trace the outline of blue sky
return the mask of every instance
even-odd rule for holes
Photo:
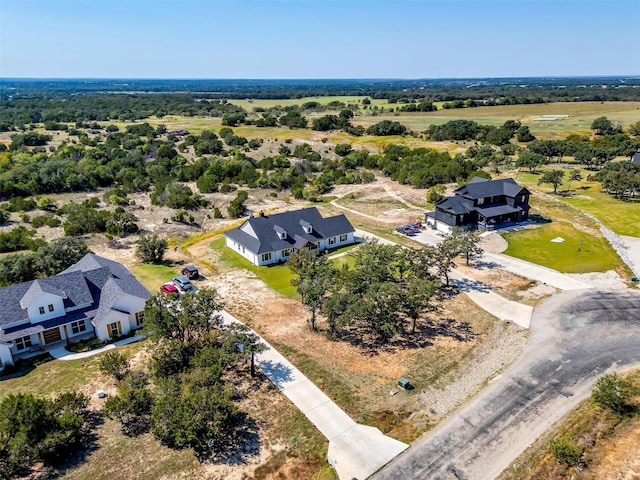
[[[100,0],[0,0],[0,77],[91,78],[407,78],[626,75],[640,75],[640,0],[555,0],[449,1],[423,0]]]

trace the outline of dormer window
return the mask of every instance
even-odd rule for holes
[[[39,308],[39,312],[42,316],[45,312],[45,310],[44,306],[40,306]]]
[[[283,240],[287,238],[287,232],[285,231],[281,231],[279,234],[279,238]]]
[[[313,230],[313,225],[308,222],[304,220],[300,220],[300,224],[303,228],[303,229],[306,234],[311,234]]]
[[[49,312],[53,312],[54,310],[54,306],[53,304],[49,304],[48,306],[48,310]]]
[[[485,200],[484,198],[479,198],[477,201],[477,205],[480,206],[484,204]]]

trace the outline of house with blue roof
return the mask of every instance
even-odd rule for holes
[[[449,232],[452,227],[456,226],[464,228],[477,228],[483,230],[488,230],[527,221],[530,208],[529,203],[530,191],[519,185],[512,179],[489,180],[479,177],[474,177],[470,182],[454,191],[454,196],[445,198],[435,204],[435,211],[425,213],[425,223],[442,232]]]
[[[2,365],[13,364],[15,360],[61,342],[67,343],[95,336],[102,340],[107,340],[127,333],[142,326],[144,306],[151,294],[123,264],[89,253],[73,266],[54,276],[0,288],[0,361]]]
[[[258,266],[280,263],[289,259],[291,253],[301,249],[324,251],[353,243],[355,230],[344,214],[331,217],[323,218],[315,206],[303,209],[270,215],[266,215],[261,211],[259,216],[247,219],[240,227],[225,232],[225,245]]]

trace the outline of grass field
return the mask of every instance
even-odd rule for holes
[[[174,276],[178,275],[178,268],[176,267],[165,264],[143,264],[141,263],[131,267],[130,269],[139,281],[153,293],[157,292],[160,285],[171,281]]]
[[[84,359],[67,361],[53,360],[39,364],[22,372],[19,376],[4,378],[0,381],[0,400],[10,393],[30,393],[45,396],[71,391],[77,391],[99,375],[98,367],[101,355],[96,355]],[[144,346],[144,342],[139,342],[121,347],[117,350],[130,357]]]
[[[504,253],[508,255],[545,266],[566,273],[600,272],[619,268],[623,263],[605,239],[592,236],[577,229],[567,222],[553,222],[536,228],[503,234],[509,245]],[[557,237],[562,237],[565,241],[560,243],[550,242]]]
[[[542,138],[560,138],[572,133],[591,133],[590,126],[594,119],[603,116],[627,126],[631,123],[640,120],[640,102],[579,102],[571,103],[560,102],[548,104],[516,105],[445,110],[425,113],[392,113],[376,116],[358,116],[353,120],[354,124],[367,126],[385,119],[400,122],[412,130],[420,132],[425,130],[430,124],[442,124],[452,120],[464,119],[477,121],[478,123],[499,126],[507,120],[518,120],[524,125],[529,126],[533,134]],[[533,119],[543,115],[569,115],[569,118],[552,121],[537,121]]]
[[[399,121],[413,131],[422,132],[431,124],[442,124],[451,120],[462,119],[474,120],[483,124],[498,126],[511,119],[521,121],[523,125],[529,126],[533,134],[542,138],[560,138],[572,133],[591,133],[590,126],[595,118],[602,116],[626,126],[640,119],[640,102],[558,102],[548,104],[516,105],[446,110],[440,110],[436,112],[416,113],[386,112],[374,115],[374,110],[360,110],[352,121],[354,125],[368,126],[383,120]],[[317,137],[326,137],[333,143],[346,142],[367,145],[372,142],[380,144],[380,140],[369,137],[352,137],[340,132],[315,132],[308,129],[298,129],[292,130],[287,127],[270,127],[240,126],[233,129],[237,134],[250,138],[277,138],[281,140],[287,138],[307,140]],[[218,117],[189,117],[168,115],[162,118],[153,117],[143,120],[153,125],[165,124],[169,130],[186,129],[193,133],[198,134],[205,129],[219,130],[222,120]],[[308,98],[289,100],[236,100],[230,102],[241,106],[251,112],[254,107],[270,107],[276,105],[302,104],[307,101],[317,101],[324,104],[337,99],[346,103],[358,103],[363,97],[308,97]],[[569,118],[552,121],[535,121],[536,116],[553,115],[569,115]],[[385,100],[372,100],[372,104],[387,108],[401,106],[387,104]],[[405,137],[383,139],[384,144],[399,140],[407,143],[412,139]],[[130,123],[122,122],[104,122],[113,123],[124,129]],[[330,112],[322,112],[309,117],[326,114]]]
[[[271,289],[288,298],[298,299],[299,297],[294,286],[290,284],[294,276],[288,267],[284,265],[265,266],[259,267],[255,265],[245,258],[226,247],[224,237],[221,236],[210,243],[211,248],[219,252],[219,260],[229,267],[247,270],[253,273]]]
[[[348,104],[356,104],[361,105],[363,99],[368,98],[365,96],[313,96],[294,99],[247,99],[243,100],[233,99],[228,101],[228,103],[240,106],[250,113],[257,107],[266,108],[271,108],[278,105],[283,107],[287,106],[298,105],[313,101],[323,104],[327,104],[333,101],[339,101]],[[385,99],[371,99],[371,106],[390,106]]]
[[[640,203],[619,200],[601,190],[600,183],[583,180],[578,182],[572,182],[571,189],[576,195],[570,196],[560,196],[554,197],[560,202],[565,203],[579,210],[589,213],[597,218],[609,229],[620,235],[640,237]],[[531,188],[540,188],[552,193],[553,189],[548,185],[537,186],[537,182],[540,175],[522,172],[515,179],[521,184]],[[568,189],[569,185],[565,182],[558,190]],[[583,178],[587,177],[590,172],[582,170]],[[558,168],[551,165],[545,168]]]

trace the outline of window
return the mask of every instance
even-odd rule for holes
[[[479,198],[477,202],[477,205],[480,206],[484,204],[485,200],[484,198]]]
[[[45,312],[45,308],[42,306],[40,306],[39,308],[39,312],[42,316]]]
[[[74,322],[71,323],[71,329],[73,334],[75,335],[80,333],[84,331],[86,331],[86,324],[84,319]]]
[[[48,310],[49,312],[53,312],[54,310],[54,305],[50,304],[48,306]]]
[[[135,317],[136,323],[137,326],[141,326],[143,324],[144,316],[144,312],[142,311],[140,312],[135,313]]]
[[[347,241],[348,237],[348,235],[344,234],[342,235],[340,235],[339,240],[340,242],[344,242]]]
[[[330,237],[328,240],[328,245],[334,245],[336,242],[336,238],[334,237]]]
[[[111,337],[119,336],[121,334],[120,323],[121,322],[114,322],[116,323],[109,324],[107,325],[108,335]]]
[[[283,251],[282,249],[281,255],[284,257],[290,256],[292,249],[284,249]]]
[[[266,253],[262,254],[261,258],[263,262],[271,260],[271,252]]]
[[[22,337],[15,340],[15,345],[17,350],[23,350],[31,347],[32,345],[31,337],[29,336],[24,336],[26,337]]]

